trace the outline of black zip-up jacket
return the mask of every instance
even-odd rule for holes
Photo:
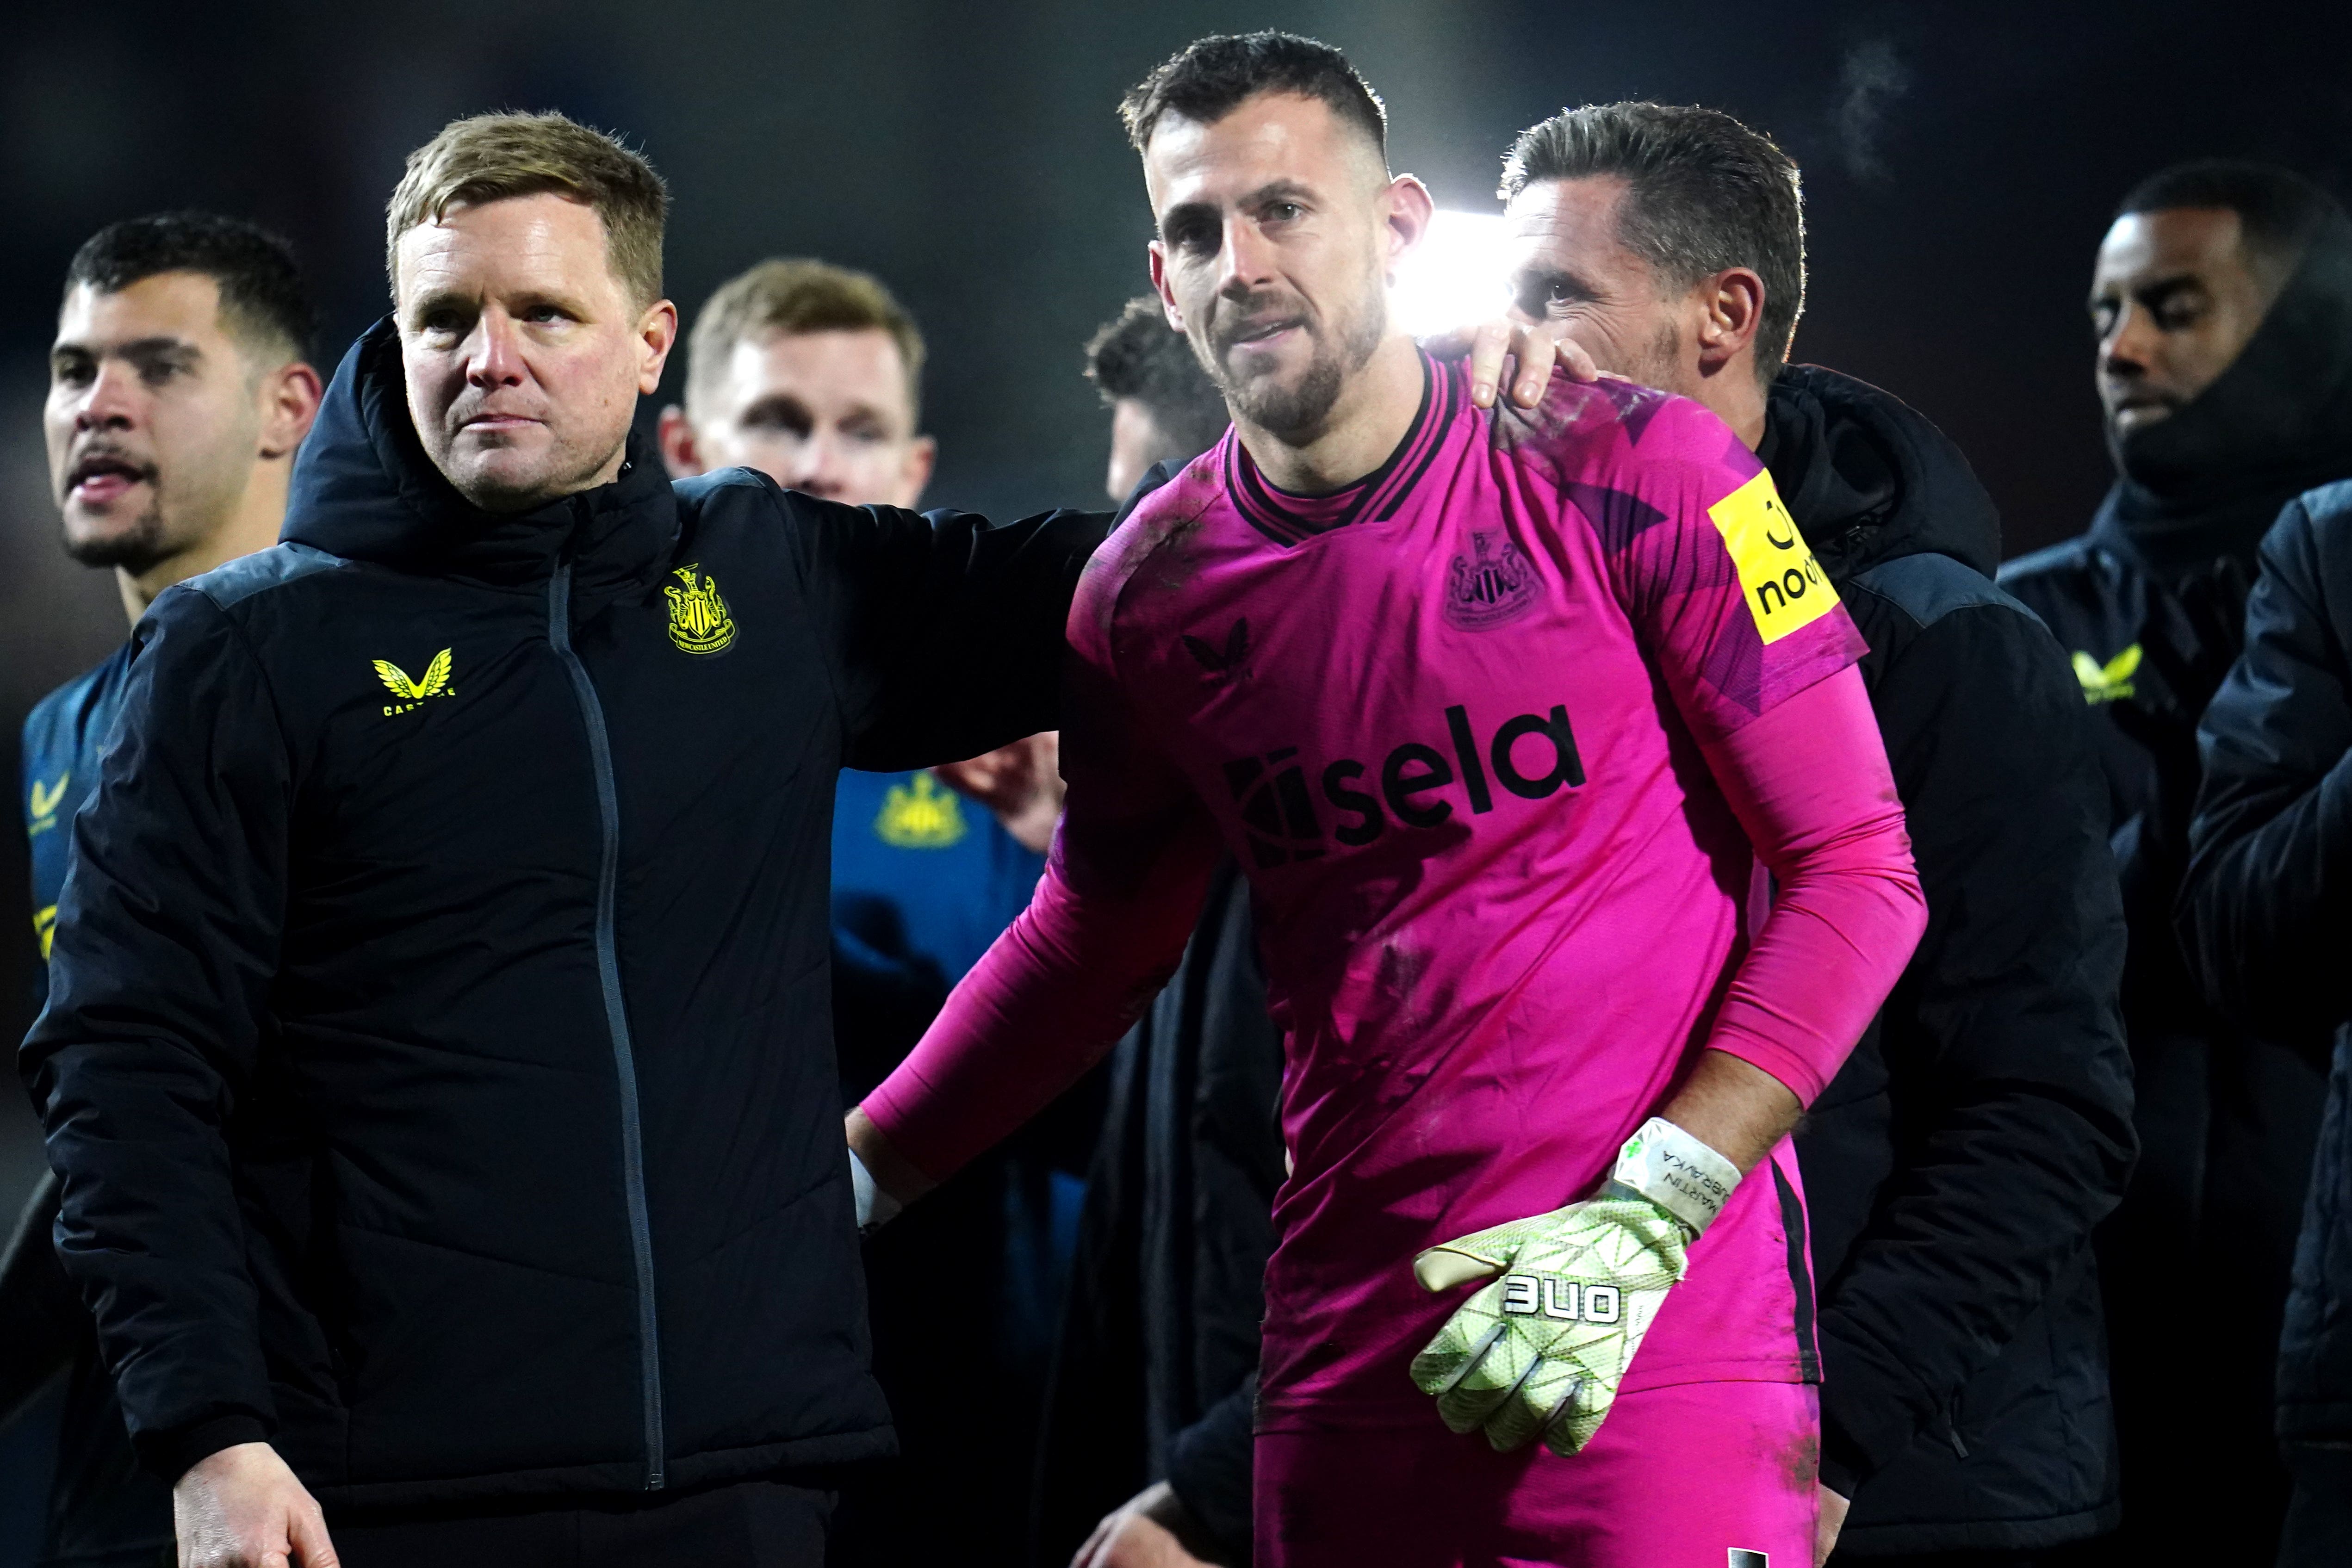
[[[2292,1442],[2352,1444],[2352,1045],[2342,1030],[2352,1011],[2352,480],[2312,491],[2289,505],[2261,547],[2262,575],[2247,605],[2245,651],[2206,711],[2200,733],[2205,765],[2183,902],[2183,935],[2214,1004],[2252,1030],[2312,1041],[2336,1034],[2326,1106],[2297,1248],[2278,1362],[2278,1433]]]
[[[1862,666],[1902,800],[1928,908],[1927,932],[1889,1000],[1799,1133],[1819,1284],[1825,1483],[1853,1499],[1842,1556],[2046,1547],[2108,1528],[2117,1507],[2115,1448],[2091,1231],[2121,1195],[2135,1154],[2128,1063],[2116,1004],[2125,930],[2106,837],[2105,793],[2067,658],[2035,616],[1993,585],[1999,519],[1963,456],[1928,421],[1876,388],[1816,367],[1793,367],[1773,386],[1760,456],[1870,647]]]
[[[2326,1092],[2323,1038],[2284,1040],[2242,1028],[2207,1006],[2174,927],[2200,770],[2195,732],[2207,702],[2243,645],[2245,601],[2265,522],[2245,502],[2153,527],[2132,519],[2119,485],[2082,536],[2006,563],[1998,580],[2042,618],[2070,653],[2097,738],[2130,936],[2122,1008],[2134,1064],[2137,1124],[2142,1153],[2130,1192],[2097,1239],[2123,1455],[2125,1507],[2118,1548],[2196,1560],[2268,1559],[2289,1486],[2273,1441],[2276,1357]],[[2147,1310],[2184,1278],[2230,1280],[2200,1310],[2200,1444],[2179,1441],[2179,1325],[2170,1314]],[[2277,396],[2243,380],[2244,355],[2220,383]],[[2283,322],[2306,331],[2274,309],[2257,339]],[[2256,476],[2240,476],[2243,489],[2260,496]]]
[[[51,1001],[21,1052],[64,1188],[58,1249],[91,1306],[142,1458],[166,1476],[231,1443],[268,1437],[329,1506],[678,1487],[887,1454],[889,1419],[871,1377],[827,1004],[829,814],[838,767],[902,768],[969,756],[1053,724],[1066,603],[1105,518],[1059,514],[1016,524],[818,503],[740,469],[672,486],[638,444],[615,482],[517,517],[469,508],[425,459],[409,423],[395,336],[380,323],[346,356],[299,464],[283,544],[168,591],[142,622],[125,716],[77,833],[54,951]]]

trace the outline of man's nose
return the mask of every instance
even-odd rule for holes
[[[79,402],[74,423],[78,433],[107,429],[121,430],[133,427],[141,401],[139,376],[131,367],[112,361],[102,361],[90,385]]]
[[[1262,234],[1257,225],[1242,214],[1230,215],[1224,224],[1222,252],[1223,267],[1219,281],[1221,291],[1238,294],[1244,293],[1264,286],[1272,277],[1273,246]]]
[[[813,432],[798,445],[787,487],[825,499],[841,499],[846,484],[843,463],[842,444],[833,433],[821,429]]]
[[[467,344],[466,371],[469,383],[485,388],[520,384],[525,375],[519,325],[503,311],[487,309],[478,320]]]
[[[2146,375],[2155,358],[2159,335],[2148,312],[2128,305],[2119,312],[2099,346],[2099,368],[2103,374],[2116,378],[2135,378]]]

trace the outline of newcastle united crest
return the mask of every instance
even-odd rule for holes
[[[685,586],[664,585],[670,610],[669,635],[676,646],[689,653],[710,654],[721,652],[730,645],[737,630],[725,602],[716,588],[715,580],[706,575],[696,587],[697,563],[689,563],[673,573]]]
[[[1474,554],[1467,558],[1456,554],[1449,564],[1444,611],[1448,622],[1465,630],[1486,630],[1513,621],[1533,606],[1538,592],[1538,577],[1532,563],[1504,531],[1475,529],[1471,535]]]

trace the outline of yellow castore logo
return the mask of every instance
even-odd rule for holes
[[[887,791],[884,803],[873,824],[877,836],[894,847],[911,849],[947,849],[966,836],[967,828],[957,795],[940,786],[928,771],[914,772],[908,784],[893,786]]]
[[[2071,661],[2087,703],[2093,705],[2133,697],[2135,691],[2133,679],[2143,657],[2141,646],[2135,643],[2104,664],[2085,651],[2074,651]]]
[[[1768,645],[1828,614],[1840,601],[1779,497],[1769,471],[1762,471],[1707,510],[1722,535],[1761,639]]]
[[[57,825],[56,813],[71,776],[69,771],[60,775],[54,784],[45,787],[37,779],[32,784],[28,801],[30,820],[27,830],[28,837],[54,829]]]
[[[41,955],[45,962],[50,958],[57,919],[57,906],[52,904],[36,911],[33,916],[33,923]]]
[[[434,656],[421,680],[411,679],[401,667],[381,659],[372,661],[373,669],[384,685],[397,700],[382,707],[384,716],[411,711],[426,699],[456,695],[454,689],[449,684],[452,673],[452,649],[445,648]]]
[[[676,646],[689,653],[707,654],[720,653],[731,643],[737,629],[712,578],[705,575],[696,586],[696,562],[673,570],[685,587],[667,585],[663,588],[670,607],[669,634]]]

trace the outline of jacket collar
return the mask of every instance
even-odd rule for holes
[[[673,488],[647,444],[632,432],[621,476],[605,485],[520,514],[490,514],[467,503],[427,459],[409,416],[396,332],[389,317],[365,332],[341,361],[312,432],[297,458],[282,538],[343,558],[372,561],[405,571],[513,587],[545,580],[561,559],[572,563],[576,594],[609,591],[655,576],[677,536],[679,519]]]
[[[1765,434],[1757,450],[1802,533],[1834,582],[1884,560],[1920,553],[1944,553],[1990,578],[2000,559],[1999,517],[1992,501],[1956,445],[1929,421],[1892,395],[1857,379],[1817,366],[1789,366],[1782,371],[1769,390]]]

